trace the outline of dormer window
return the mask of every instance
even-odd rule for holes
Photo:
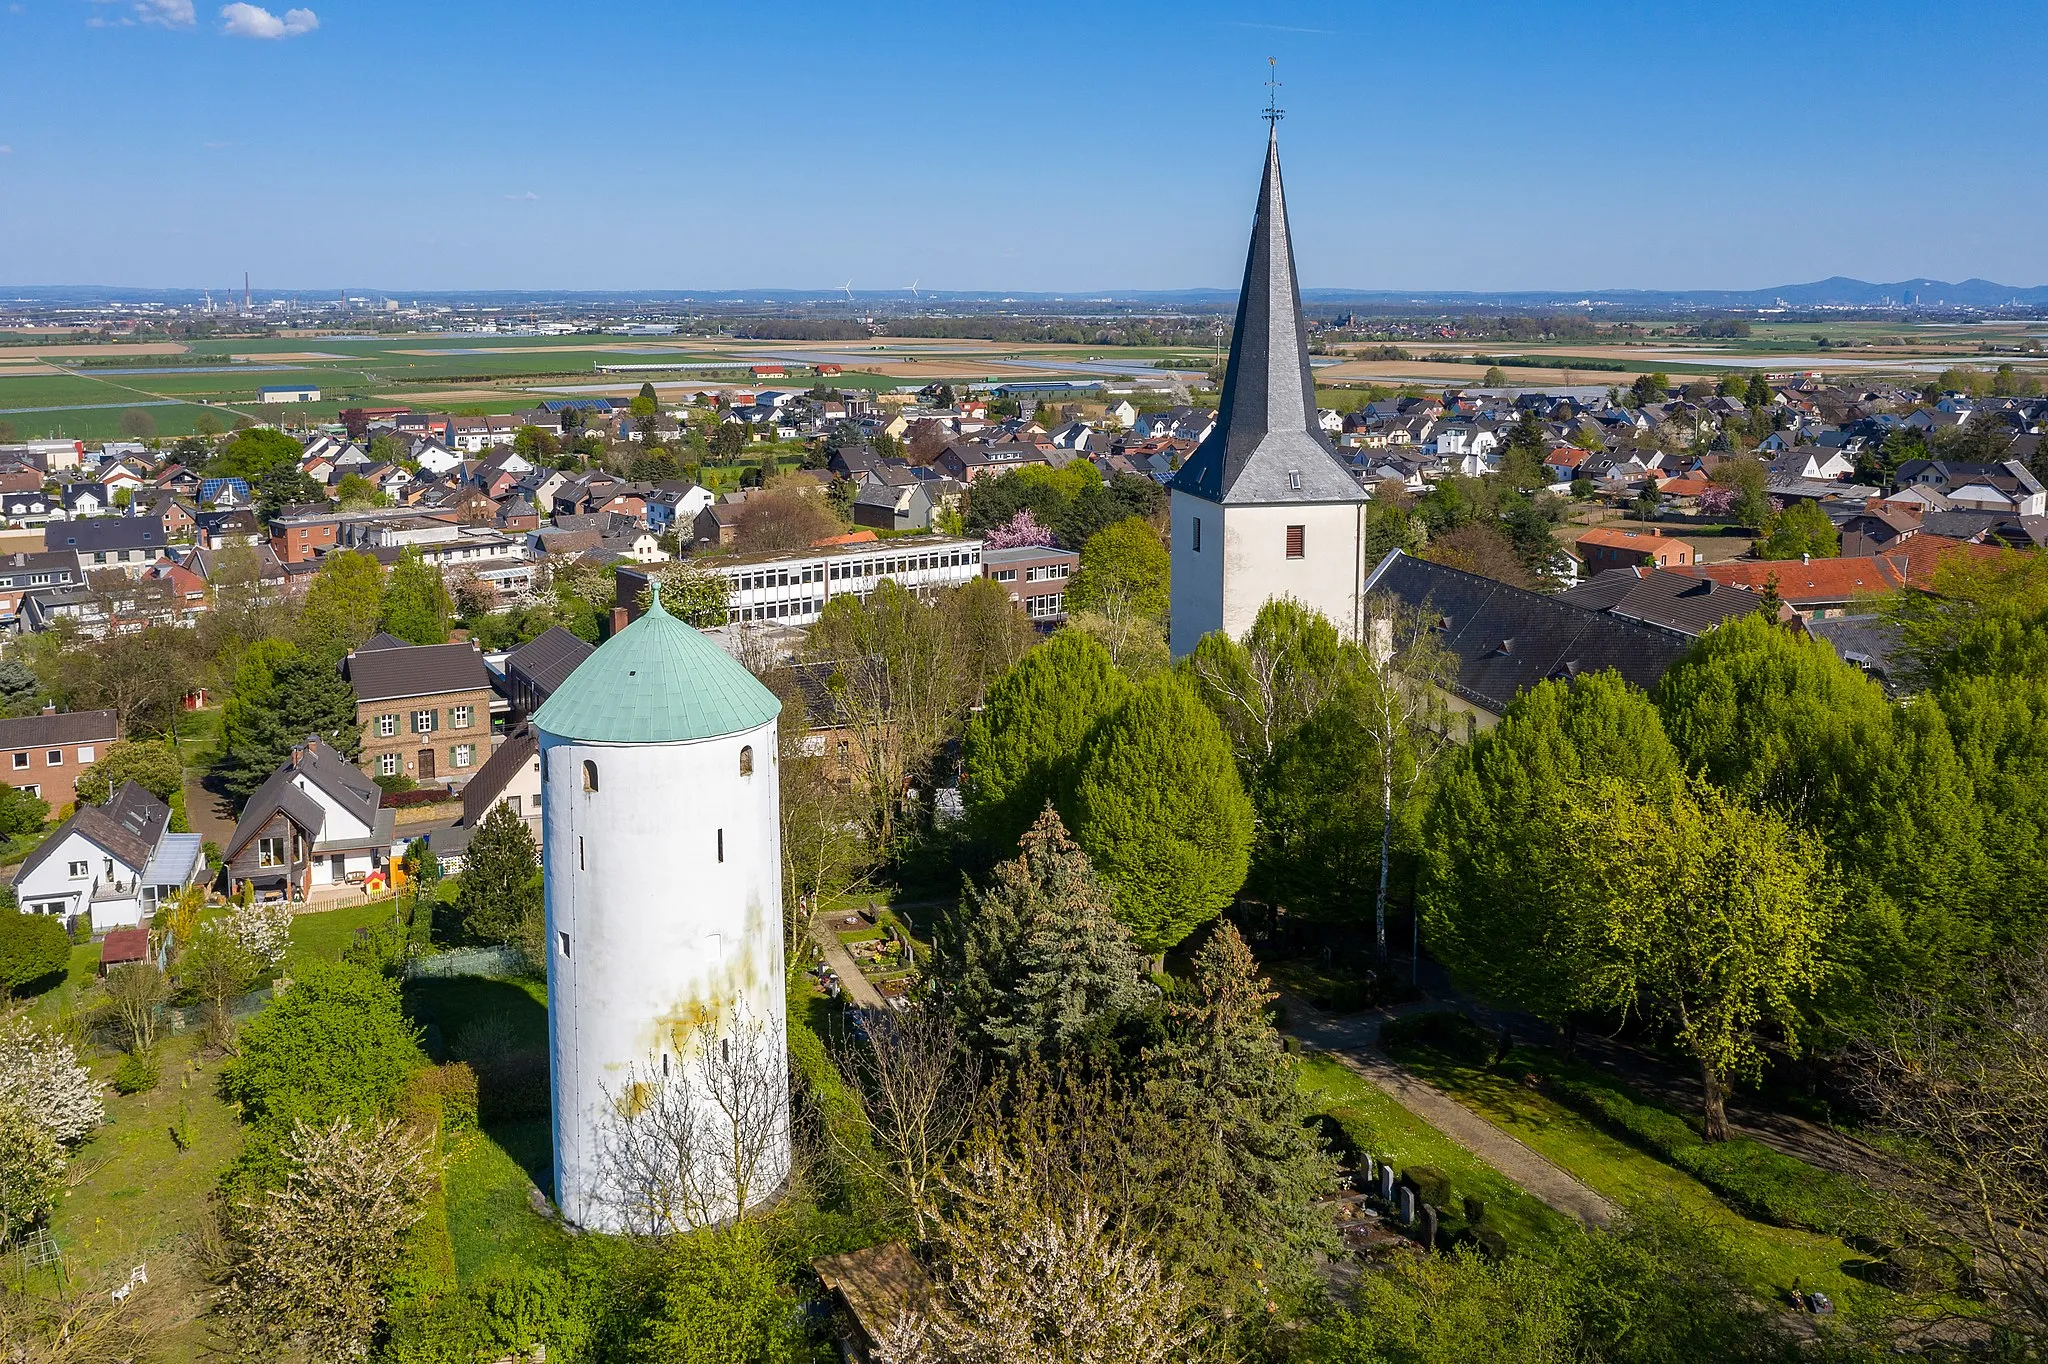
[[[1290,489],[1299,492],[1302,488],[1302,476],[1300,470],[1290,470],[1288,476]]]

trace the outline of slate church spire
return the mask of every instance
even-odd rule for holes
[[[1268,108],[1269,138],[1217,425],[1175,477],[1173,489],[1218,503],[1364,502],[1363,491],[1337,457],[1316,422],[1316,408],[1277,147],[1277,109]]]

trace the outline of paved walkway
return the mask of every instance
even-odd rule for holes
[[[853,957],[828,921],[829,916],[820,915],[813,918],[811,934],[824,960],[838,975],[850,1001],[861,1008],[881,1009],[885,1007],[884,998],[876,988],[861,972]]]
[[[1588,1226],[1605,1227],[1620,1215],[1614,1204],[1489,1121],[1415,1077],[1387,1058],[1377,1045],[1380,1025],[1395,1013],[1440,1006],[1428,1001],[1399,1009],[1337,1019],[1327,1017],[1291,995],[1287,999],[1288,1031],[1328,1054],[1394,1099],[1397,1103],[1494,1168],[1528,1194]]]

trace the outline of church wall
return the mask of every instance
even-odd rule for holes
[[[1171,547],[1171,597],[1169,645],[1175,658],[1190,652],[1202,636],[1222,627],[1225,542],[1222,533],[1223,507],[1179,490],[1170,491]],[[1193,522],[1197,517],[1202,521],[1201,549],[1196,552]]]
[[[1363,504],[1235,505],[1220,509],[1225,512],[1224,571],[1222,624],[1234,637],[1243,638],[1266,601],[1276,597],[1291,597],[1328,617],[1346,639],[1355,637],[1359,594],[1366,566],[1361,562]],[[1290,560],[1286,555],[1286,530],[1291,524],[1304,527],[1304,558]]]

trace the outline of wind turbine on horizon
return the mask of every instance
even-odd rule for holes
[[[912,292],[914,299],[922,299],[918,292],[918,286],[919,280],[914,279],[911,285],[906,287]]]
[[[851,277],[842,285],[842,289],[846,296],[849,302],[853,302],[853,294],[851,290]]]

